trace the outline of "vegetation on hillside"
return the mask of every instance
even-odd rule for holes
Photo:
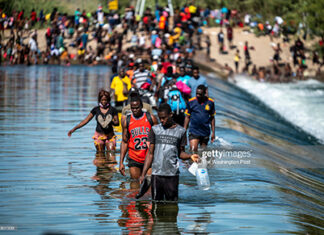
[[[230,9],[237,9],[243,17],[246,12],[258,17],[261,22],[269,21],[272,22],[275,16],[282,16],[289,26],[297,28],[301,22],[307,29],[307,33],[315,35],[324,38],[324,0],[270,0],[172,0],[175,9],[191,3],[204,8],[208,7],[212,9],[220,8],[224,6]],[[11,0],[0,0],[0,8],[9,14],[13,10],[24,10],[27,17],[33,8],[38,12],[43,9],[45,13],[50,13],[54,7],[57,7],[59,12],[73,14],[76,8],[84,9],[88,12],[94,12],[100,3],[103,7],[103,10],[108,12],[108,0],[92,0],[90,1],[84,0]],[[146,7],[154,8],[156,3],[160,5],[166,5],[169,0],[146,0]],[[136,0],[119,0],[119,8],[122,10],[130,5],[136,6]]]

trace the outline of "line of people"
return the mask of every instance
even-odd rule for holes
[[[97,124],[95,133],[93,137],[97,152],[110,151],[116,150],[116,137],[113,126],[122,125],[122,137],[119,170],[122,175],[126,174],[124,162],[127,157],[130,177],[139,183],[144,181],[146,175],[151,175],[152,200],[178,200],[179,170],[179,160],[187,160],[198,161],[199,157],[196,153],[200,144],[204,148],[208,143],[211,135],[211,141],[215,140],[215,105],[213,100],[209,98],[206,78],[200,74],[199,68],[194,64],[192,57],[195,49],[191,38],[187,36],[196,31],[199,26],[194,19],[194,13],[186,22],[176,21],[172,29],[159,23],[153,29],[150,40],[141,46],[137,39],[114,53],[111,57],[112,70],[113,74],[111,78],[110,91],[101,90],[98,95],[98,106],[94,107],[86,118],[68,132],[68,136],[88,123],[95,117]],[[147,36],[144,31],[133,30],[131,34],[131,40],[142,35]],[[191,154],[185,152],[188,133]],[[158,119],[153,115],[152,108],[157,110]],[[167,16],[161,10],[160,19]],[[119,122],[118,112],[123,113]]]
[[[211,135],[211,141],[215,140],[215,105],[213,100],[208,97],[207,83],[205,77],[201,75],[198,68],[191,59],[180,54],[175,61],[175,54],[179,53],[176,49],[168,54],[167,50],[163,50],[158,58],[153,55],[147,60],[142,59],[144,52],[140,53],[141,58],[137,59],[132,56],[122,57],[115,63],[119,66],[119,70],[114,69],[117,73],[112,76],[111,83],[111,93],[103,90],[98,93],[98,104],[85,119],[68,132],[69,137],[76,130],[84,126],[95,116],[97,123],[96,131],[93,138],[98,151],[113,150],[117,147],[113,126],[119,126],[118,111],[122,112],[121,122],[122,132],[121,152],[119,166],[119,172],[125,176],[125,158],[127,158],[131,178],[143,182],[146,175],[152,175],[152,199],[157,200],[178,200],[179,170],[179,159],[198,161],[199,156],[195,154],[189,154],[184,151],[187,143],[187,129],[189,138],[190,150],[196,152],[200,143],[203,148],[207,145]],[[160,124],[152,111],[152,103],[149,97],[145,96],[145,92],[149,92],[155,100],[157,112]],[[112,106],[111,96],[115,101]]]
[[[146,174],[152,175],[152,200],[178,200],[179,170],[179,159],[198,161],[199,156],[196,154],[189,154],[185,152],[186,141],[186,130],[189,130],[189,137],[190,149],[196,151],[199,144],[206,146],[209,141],[210,132],[212,142],[215,137],[215,121],[214,117],[215,111],[214,103],[212,99],[207,97],[207,88],[203,85],[199,85],[196,90],[196,96],[189,100],[188,107],[186,111],[185,126],[183,127],[175,122],[173,118],[173,113],[170,106],[166,103],[162,103],[158,109],[159,125],[156,117],[152,114],[146,111],[150,109],[143,109],[143,101],[135,88],[129,93],[130,106],[123,108],[131,110],[123,110],[124,114],[121,119],[122,131],[122,137],[119,170],[122,175],[125,175],[125,169],[124,160],[127,154],[129,172],[132,179],[138,179],[142,182]],[[113,127],[119,125],[117,110],[111,106],[110,99],[110,92],[101,90],[98,95],[98,106],[94,107],[86,118],[67,133],[70,137],[74,131],[86,125],[94,116],[97,122],[96,132],[93,137],[96,148],[98,152],[106,150],[115,150],[116,146],[116,138]]]

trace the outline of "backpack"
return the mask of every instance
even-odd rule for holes
[[[146,114],[147,119],[151,126],[155,125],[154,124],[151,114],[148,112],[144,112],[142,113]],[[128,131],[129,127],[129,126],[132,113],[131,115],[131,113],[127,115],[126,118],[126,127]]]
[[[186,103],[182,96],[181,92],[177,89],[173,89],[169,91],[167,103],[171,106],[171,109],[174,114],[178,114],[182,111],[183,112],[186,108]]]
[[[165,80],[162,86],[162,83],[161,86],[159,90],[158,91],[158,97],[164,99],[165,97],[165,90],[170,86],[173,84],[173,78],[171,77],[164,76]]]

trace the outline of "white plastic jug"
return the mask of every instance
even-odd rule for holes
[[[198,187],[202,190],[208,190],[210,187],[209,175],[208,174],[207,168],[197,168],[196,172],[196,176]]]

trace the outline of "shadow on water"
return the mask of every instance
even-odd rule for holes
[[[216,101],[216,129],[217,141],[210,147],[228,146],[248,149],[254,152],[251,158],[252,166],[223,166],[208,168],[211,184],[210,190],[204,191],[198,189],[195,177],[188,172],[186,163],[180,162],[179,203],[152,203],[149,193],[139,200],[133,199],[138,190],[138,184],[130,180],[128,171],[126,178],[119,174],[114,158],[119,163],[120,128],[115,130],[119,138],[116,153],[96,154],[91,138],[95,128],[95,120],[76,132],[69,139],[66,135],[68,130],[85,117],[96,104],[98,89],[109,87],[110,68],[103,66],[94,67],[76,66],[67,67],[51,66],[14,67],[0,68],[0,164],[0,219],[3,226],[13,225],[20,231],[39,234],[43,233],[70,234],[90,233],[111,234],[129,233],[176,234],[182,233],[195,234],[221,233],[232,234],[256,234],[273,233],[316,234],[323,233],[324,186],[322,158],[323,147],[318,140],[289,122],[255,98],[233,85],[212,76],[208,78],[210,96]]]

